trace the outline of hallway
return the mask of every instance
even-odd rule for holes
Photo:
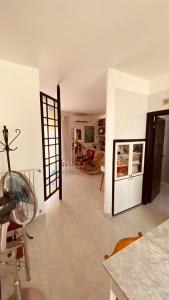
[[[161,187],[160,192],[157,196],[152,202],[151,204],[152,208],[156,209],[157,211],[161,211],[161,213],[165,213],[165,214],[169,215],[169,185],[167,184],[165,184],[161,183]]]
[[[51,198],[46,204],[46,215],[42,215],[30,226],[29,231],[34,236],[34,240],[29,240],[30,257],[31,261],[32,279],[30,283],[25,282],[24,273],[20,274],[23,286],[31,286],[39,288],[46,294],[46,300],[109,300],[109,278],[102,266],[103,257],[105,253],[110,253],[116,242],[123,237],[137,234],[138,231],[145,233],[164,221],[169,217],[159,211],[155,210],[149,205],[136,207],[112,218],[103,214],[103,200],[104,192],[99,190],[101,178],[101,174],[94,176],[87,175],[76,169],[72,169],[69,173],[67,170],[63,177],[63,201],[56,200],[56,195]],[[8,295],[12,293],[12,280],[8,280],[8,284],[5,283],[3,300],[6,300]]]

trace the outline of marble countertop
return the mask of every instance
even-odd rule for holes
[[[107,260],[103,264],[112,280],[112,288],[119,300],[127,299],[134,300],[169,300],[169,220],[166,221],[141,238]]]

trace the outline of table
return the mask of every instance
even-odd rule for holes
[[[141,238],[107,260],[103,262],[103,264],[111,279],[111,294],[110,299],[114,299],[113,293],[120,300],[168,300],[169,298],[169,219],[163,223]]]

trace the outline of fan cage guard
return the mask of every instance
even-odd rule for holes
[[[37,213],[37,201],[32,183],[26,175],[20,172],[16,171],[8,171],[2,176],[1,183],[1,189],[3,194],[6,191],[13,195],[11,201],[16,201],[16,208],[11,212],[10,217],[11,220],[20,225],[25,225],[31,223],[35,217]],[[21,196],[17,190],[15,190],[14,183],[12,182],[15,177],[15,185],[16,183],[16,178],[20,180],[22,183],[21,188],[22,186],[22,192],[24,193],[23,198]],[[10,185],[12,185],[12,190],[10,186]]]

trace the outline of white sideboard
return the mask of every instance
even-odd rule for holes
[[[123,140],[125,141],[116,142],[115,140],[114,147],[114,160],[113,193],[113,215],[123,211],[135,206],[142,202],[142,190],[144,169],[145,147],[145,141],[141,140],[137,141],[129,141]]]

